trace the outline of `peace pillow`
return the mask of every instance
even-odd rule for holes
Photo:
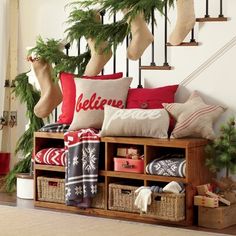
[[[108,136],[137,136],[142,137],[165,138],[169,138],[167,133],[169,125],[169,117],[168,112],[164,109],[147,109],[149,110],[142,109],[121,109],[105,105],[104,114],[104,121],[102,127],[102,129],[100,133],[101,137]]]
[[[57,122],[61,124],[71,124],[73,117],[75,104],[76,90],[74,80],[75,75],[70,73],[62,72],[60,75],[60,80],[62,89],[63,99],[61,109],[61,113]],[[122,78],[124,73],[120,72],[118,73],[105,75],[90,77],[86,76],[82,76],[85,78],[98,79],[105,80]]]
[[[76,99],[73,120],[68,130],[76,130],[84,128],[93,128],[100,129],[102,126],[104,115],[104,105],[109,105],[120,108],[124,108],[125,106],[128,90],[132,80],[132,78],[124,78],[113,80],[97,80],[87,79],[75,78],[76,94]]]

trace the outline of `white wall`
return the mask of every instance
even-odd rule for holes
[[[8,25],[6,10],[7,12],[7,0],[4,0],[0,1],[0,88],[3,88],[5,82],[6,76],[7,56],[8,36],[7,27],[7,23]],[[5,94],[4,89],[1,89],[0,102],[0,115],[1,117],[3,113],[3,109],[4,95]],[[1,145],[1,140],[2,138],[0,134],[0,143]]]
[[[236,0],[224,0],[224,15],[230,17],[230,20],[226,22],[198,23],[195,26],[196,38],[201,44],[197,47],[173,47],[169,48],[169,64],[175,68],[170,71],[143,71],[142,76],[146,87],[153,87],[171,84],[181,83],[194,71],[235,36],[236,36]],[[60,39],[64,37],[64,31],[67,25],[65,23],[68,13],[63,7],[69,2],[66,0],[20,0],[20,10],[19,61],[19,72],[24,71],[30,67],[25,60],[26,52],[25,48],[28,46],[34,46],[37,36],[40,35],[44,38],[52,38]],[[182,102],[186,100],[191,91],[198,90],[202,95],[205,101],[211,103],[218,103],[228,107],[227,111],[218,121],[215,127],[217,131],[220,124],[226,120],[230,114],[236,114],[236,95],[234,87],[236,71],[235,67],[236,51],[236,46],[234,46],[221,57],[207,68],[184,87],[180,87],[176,97],[177,101]],[[156,63],[161,66],[163,62],[163,30],[164,20],[162,16],[157,16],[157,28],[155,34],[156,43],[155,45]],[[123,47],[118,50],[118,60],[117,71],[125,69],[125,48]],[[196,16],[201,18],[205,13],[205,0],[196,0],[195,5]],[[131,75],[134,77],[133,87],[137,86],[138,82],[138,62],[130,62]],[[219,14],[219,1],[210,0],[210,16],[216,16]],[[169,34],[175,25],[176,14],[175,10],[171,8],[169,16]],[[143,60],[143,64],[150,64],[150,48],[144,53]],[[110,72],[112,61],[110,61],[107,66],[106,72]]]

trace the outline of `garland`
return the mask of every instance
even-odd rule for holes
[[[164,14],[164,8],[166,4],[171,8],[174,4],[176,0],[118,0],[120,1],[114,0],[99,0],[99,5],[100,5],[99,11],[107,11],[111,14],[110,15],[114,14],[119,11],[126,11],[128,8],[129,10],[126,15],[125,13],[124,19],[127,20],[131,21],[138,15],[142,12],[144,13],[145,20],[149,23],[152,18],[152,12],[156,10],[162,14]],[[78,0],[68,5],[78,5],[81,7],[85,7],[96,6],[97,8],[98,2],[97,0]]]
[[[54,80],[58,78],[59,73],[62,71],[74,73],[77,69],[77,75],[79,76],[83,75],[86,66],[90,58],[90,53],[88,50],[84,53],[77,56],[69,56],[65,54],[62,50],[63,50],[64,46],[60,40],[50,39],[49,38],[46,42],[40,37],[39,37],[36,42],[36,46],[30,50],[29,49],[28,55],[34,54],[35,56],[40,58],[46,61],[50,64],[54,65],[53,70],[53,78]]]
[[[20,173],[25,173],[30,171],[31,161],[31,155],[33,151],[33,138],[34,132],[43,126],[44,124],[43,120],[35,116],[33,112],[34,107],[40,98],[40,94],[28,81],[28,77],[26,73],[22,73],[16,77],[15,82],[16,87],[15,87],[13,92],[15,93],[16,97],[19,97],[21,103],[26,103],[27,110],[26,114],[30,122],[29,127],[18,140],[16,145],[15,154],[21,152],[25,158],[19,161],[9,173],[6,177],[6,189],[9,193],[13,191],[16,183],[16,174],[22,172]]]
[[[110,24],[103,24],[99,21],[97,21],[97,11],[92,10],[84,11],[79,8],[74,8],[70,14],[67,23],[72,25],[64,32],[68,32],[68,40],[72,43],[79,40],[82,37],[88,38],[92,38],[96,40],[95,47],[96,49],[101,42],[107,42],[107,47],[103,50],[109,50],[113,46],[115,51],[118,44],[123,43],[125,38],[130,32],[128,25],[125,20],[118,21]]]

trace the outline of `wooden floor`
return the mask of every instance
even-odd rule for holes
[[[34,208],[33,202],[32,200],[28,200],[22,199],[16,197],[16,193],[9,194],[9,193],[0,192],[0,205],[6,205],[22,207],[27,208]],[[225,229],[221,230],[217,230],[209,229],[201,227],[195,226],[187,227],[183,227],[192,230],[206,231],[211,232],[219,233],[229,235],[236,235],[236,224],[235,226],[229,227]],[[203,234],[204,236],[204,231]]]

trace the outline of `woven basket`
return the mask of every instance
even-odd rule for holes
[[[43,201],[61,203],[65,203],[65,181],[64,179],[43,177],[41,176],[37,178],[38,194],[38,200]],[[96,197],[93,198],[92,205],[91,207],[104,209],[105,207],[105,190],[104,183],[98,183],[97,188],[98,186],[98,191]]]
[[[104,209],[105,207],[105,184],[103,183],[98,183],[97,186],[98,190],[97,191],[97,195],[93,198],[92,202],[92,206],[90,207],[95,208]]]
[[[125,185],[117,184],[109,184],[109,206],[108,206],[110,210],[115,210],[119,211],[132,212],[139,213],[139,209],[138,209],[134,206],[135,196],[135,190],[139,187]]]
[[[152,195],[152,202],[150,206],[148,206],[148,210],[146,214],[143,214],[143,216],[147,216],[159,219],[174,221],[180,221],[185,219],[185,193],[180,194],[166,193],[155,193],[153,194]]]
[[[38,200],[43,201],[61,203],[65,203],[65,180],[63,179],[55,178],[51,178],[40,176],[41,177],[37,177],[38,196]]]

